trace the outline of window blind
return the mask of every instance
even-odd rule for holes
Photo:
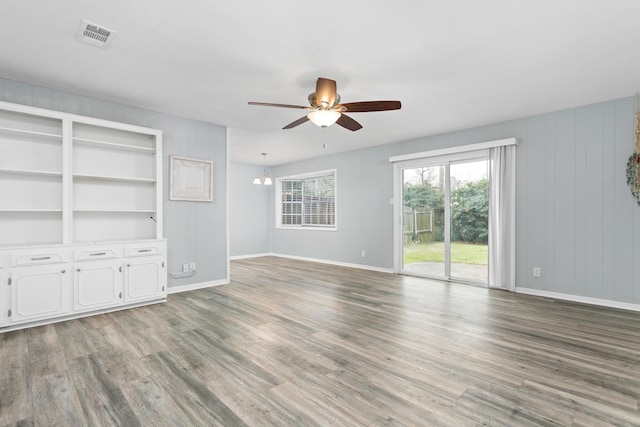
[[[335,227],[336,206],[335,197],[335,171],[330,173],[316,176],[307,176],[300,178],[291,177],[280,179],[280,195],[281,209],[280,222],[282,226],[319,227]]]

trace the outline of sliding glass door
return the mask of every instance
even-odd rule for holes
[[[468,161],[450,164],[450,238],[451,266],[450,277],[479,282],[487,285],[488,275],[488,237],[489,201],[488,160],[483,159]]]
[[[403,175],[403,261],[404,269],[410,272],[431,276],[446,277],[445,227],[446,229],[445,212],[445,165],[440,165],[407,168],[402,171]]]
[[[445,279],[450,279],[484,284],[488,283],[488,248],[489,206],[488,153],[484,151],[411,162],[401,167],[402,185],[402,273]]]

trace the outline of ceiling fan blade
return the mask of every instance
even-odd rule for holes
[[[328,107],[332,107],[336,103],[337,87],[336,81],[330,79],[322,78],[318,78],[316,85],[316,106],[320,106],[325,105]]]
[[[341,114],[341,115],[335,123],[347,129],[352,131],[356,131],[362,128],[362,125],[355,120],[350,117],[345,115],[346,114]]]
[[[346,103],[334,106],[335,109],[340,111],[343,107],[347,109],[343,111],[346,111],[351,113],[356,112],[369,112],[380,111],[397,110],[401,108],[401,101],[366,101],[362,102],[358,102]]]
[[[300,125],[308,121],[310,121],[309,120],[307,116],[304,116],[299,119],[283,127],[283,129],[290,129]]]
[[[309,109],[309,107],[305,106],[292,105],[288,104],[267,103],[261,102],[248,102],[249,105],[265,106],[272,107],[292,108],[297,109]]]

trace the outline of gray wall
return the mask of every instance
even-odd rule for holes
[[[240,257],[248,255],[264,254],[271,252],[270,242],[271,222],[273,215],[270,209],[270,191],[272,187],[261,185],[256,185],[251,182],[258,175],[262,176],[264,168],[260,165],[254,165],[232,162],[229,166],[229,192],[230,196],[229,209],[229,227],[230,253],[231,257]],[[269,168],[266,173],[270,173]]]
[[[274,178],[278,177],[330,169],[337,169],[337,231],[275,229],[275,220],[271,222],[272,232],[272,249],[275,253],[390,269],[393,267],[393,241],[392,231],[393,207],[389,202],[392,196],[392,182],[391,167],[388,161],[390,150],[386,146],[371,149],[355,151],[272,168]],[[271,202],[271,212],[275,211],[273,192]],[[361,257],[361,250],[365,250],[366,258]]]
[[[636,304],[640,303],[640,220],[640,208],[630,194],[626,181],[626,163],[633,150],[633,138],[635,103],[632,97],[471,129],[397,143],[272,168],[274,177],[336,168],[338,175],[338,232],[276,230],[272,222],[272,250],[276,253],[391,269],[393,265],[393,215],[389,200],[392,196],[392,169],[387,159],[391,156],[511,137],[518,137],[517,168],[517,219],[516,282],[518,287]],[[532,266],[542,267],[542,278],[532,278]],[[364,249],[367,256],[361,259],[360,251]],[[271,212],[274,203],[271,196]]]
[[[206,282],[227,280],[226,225],[226,128],[210,124],[72,94],[4,79],[0,79],[0,100],[120,122],[163,130],[164,178],[164,236],[168,241],[168,271],[180,271],[182,263],[196,261],[198,271],[194,277],[177,280],[169,278],[169,287]],[[214,180],[213,203],[169,201],[168,158],[170,154],[213,160],[214,164]]]

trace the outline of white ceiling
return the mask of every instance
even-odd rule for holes
[[[0,77],[11,79],[226,126],[231,129],[230,152],[232,161],[262,164],[261,152],[268,152],[267,164],[276,164],[429,135],[633,95],[640,89],[640,0],[427,0],[395,1],[209,0],[3,0],[0,6]],[[322,130],[309,122],[288,131],[280,128],[305,114],[302,110],[248,106],[248,100],[304,105],[318,77],[335,78],[343,102],[374,100],[401,100],[402,110],[352,114],[365,127],[357,133],[335,126]],[[75,38],[83,18],[118,32],[108,51],[78,42]]]

